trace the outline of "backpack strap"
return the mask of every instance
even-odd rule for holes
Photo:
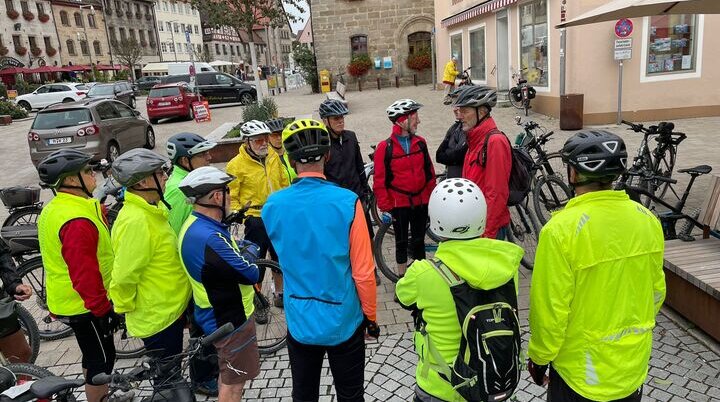
[[[422,193],[425,187],[423,187],[419,192],[411,192],[400,189],[394,186],[392,183],[394,179],[394,175],[391,167],[391,163],[393,155],[393,144],[392,137],[385,140],[386,144],[387,144],[384,157],[385,175],[385,187],[401,194],[403,194],[411,198],[417,196]],[[429,182],[433,179],[432,166],[432,160],[428,151],[427,144],[419,140],[418,145],[423,155],[424,166],[423,166],[425,177],[425,183]]]
[[[500,130],[496,129],[492,129],[486,136],[484,143],[483,151],[481,157],[481,165],[484,169],[485,168],[487,160],[487,152],[489,140],[492,135],[499,134],[503,134]]]
[[[384,158],[385,176],[385,187],[391,190],[392,186],[392,182],[394,178],[393,172],[391,168],[391,164],[393,149],[393,145],[392,138],[388,138],[386,141],[386,146]]]
[[[438,257],[433,257],[426,260],[438,273],[448,285],[449,287],[453,287],[465,283],[463,279],[459,277],[442,261]]]
[[[418,141],[418,145],[423,154],[424,164],[425,181],[426,183],[432,180],[432,161],[428,151],[427,144],[423,141]]]

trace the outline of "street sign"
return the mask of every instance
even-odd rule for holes
[[[629,19],[625,18],[617,21],[615,28],[615,33],[618,38],[625,38],[631,35],[633,31],[633,22]]]
[[[632,47],[632,38],[626,38],[624,39],[616,39],[614,42],[614,48],[615,50],[624,49],[631,49]]]
[[[614,52],[614,59],[619,61],[622,60],[628,60],[632,58],[632,49],[615,49]]]

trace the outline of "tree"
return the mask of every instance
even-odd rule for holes
[[[113,49],[114,55],[121,65],[127,66],[131,73],[132,79],[134,82],[135,78],[134,66],[142,60],[142,49],[139,43],[135,39],[131,38],[122,40],[113,44]]]
[[[253,72],[257,78],[258,101],[262,101],[262,93],[260,86],[257,57],[253,35],[253,28],[257,25],[275,25],[284,20],[294,21],[298,18],[291,14],[286,14],[283,3],[297,9],[299,13],[303,13],[302,0],[191,0],[191,4],[200,11],[204,21],[216,27],[226,26],[234,29],[239,34],[244,31],[248,34],[251,60]]]
[[[195,51],[195,57],[196,61],[208,63],[212,61],[212,57],[207,47],[203,48],[202,52]]]
[[[318,93],[319,91],[319,83],[315,58],[313,52],[306,46],[296,41],[293,44],[293,52],[292,56],[297,66],[300,70],[300,73],[305,81],[310,84],[313,92]]]

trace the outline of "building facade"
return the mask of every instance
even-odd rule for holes
[[[185,61],[191,61],[191,55],[197,60],[202,50],[203,41],[201,21],[199,12],[186,2],[179,2],[164,0],[160,0],[156,6],[156,15],[162,60],[166,62]],[[189,33],[190,43],[188,44],[185,32]]]
[[[297,34],[297,40],[299,43],[309,47],[311,50],[313,45],[313,39],[311,25],[311,19],[308,18],[303,28]]]
[[[148,0],[103,0],[110,47],[122,40],[133,39],[139,43],[142,49],[142,58],[135,67],[137,77],[143,64],[160,61],[160,47],[156,23],[155,8],[156,3]]]
[[[110,64],[110,51],[105,22],[105,16],[102,7],[99,3],[80,3],[70,0],[52,0],[52,11],[55,21],[55,27],[60,45],[60,53],[62,65],[70,65]]]
[[[0,58],[14,58],[27,67],[36,67],[44,65],[61,66],[60,47],[55,29],[54,20],[50,2],[41,0],[4,0],[0,5]]]
[[[230,27],[222,27],[216,28],[209,25],[203,25],[203,58],[210,62],[227,62],[244,68],[246,73],[251,71],[250,36],[244,31],[237,32],[236,30]],[[266,61],[266,55],[267,47],[263,29],[253,30],[253,41],[255,45],[258,64],[263,65]],[[225,70],[234,72],[234,68],[226,68]]]
[[[560,0],[437,0],[435,4],[438,81],[442,81],[442,68],[452,55],[458,56],[460,69],[472,66],[471,75],[475,82],[498,88],[501,99],[506,97],[507,91],[516,81],[512,74],[520,72],[538,92],[532,103],[533,111],[557,117],[561,110],[560,30],[555,28],[565,15],[569,20],[606,3],[602,0],[585,0],[581,2]],[[720,98],[717,91],[708,91],[720,78],[720,71],[702,66],[714,66],[720,59],[720,53],[714,50],[712,39],[720,35],[720,15],[670,15],[632,19],[634,29],[630,37],[631,59],[624,61],[623,71],[622,112],[626,120],[657,120],[720,115]],[[584,94],[584,124],[602,124],[615,122],[617,116],[619,64],[614,58],[615,21],[567,28],[565,94]]]
[[[415,71],[407,67],[408,57],[428,53],[431,45],[431,32],[435,22],[433,0],[398,0],[394,1],[374,0],[346,1],[330,0],[310,0],[312,38],[319,70],[327,69],[334,75],[340,72],[344,73],[353,56],[365,54],[369,56],[374,66],[364,79],[374,82],[376,77],[380,77],[383,85],[394,85],[394,78],[397,74],[404,83],[412,82]],[[430,81],[430,71],[421,75],[424,81]],[[449,2],[454,0],[436,0],[440,2]]]

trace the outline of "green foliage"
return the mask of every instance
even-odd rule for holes
[[[123,80],[127,80],[129,76],[129,70],[125,69],[114,72],[116,73],[115,74],[115,80],[119,81]]]
[[[0,97],[3,98],[7,98],[7,88],[5,84],[1,82],[0,83]]]
[[[272,116],[267,108],[262,104],[255,103],[245,107],[242,114],[242,118],[244,122],[251,120],[255,120],[264,121],[269,120]]]
[[[272,97],[267,97],[263,99],[261,103],[262,107],[266,110],[270,117],[270,118],[274,118],[278,116],[278,107],[275,101]],[[264,120],[268,120],[270,119],[266,119]]]
[[[308,47],[296,42],[293,45],[293,58],[300,71],[300,73],[305,81],[311,85],[313,92],[319,93],[319,79],[314,55]]]
[[[26,110],[21,107],[17,106],[13,103],[9,101],[2,100],[0,103],[0,115],[10,115],[12,119],[19,119],[28,117]]]
[[[15,87],[18,92],[18,95],[22,95],[34,92],[41,85],[32,84],[25,81],[20,80],[16,82]]]

